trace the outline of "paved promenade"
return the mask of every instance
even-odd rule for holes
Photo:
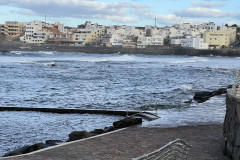
[[[151,152],[163,146],[169,142],[179,138],[183,140],[189,144],[193,146],[189,153],[188,160],[228,160],[222,153],[222,145],[221,141],[222,135],[222,125],[208,125],[206,126],[202,126],[169,128],[166,129],[160,128],[131,127],[120,131],[105,135],[80,141],[73,142],[30,154],[16,157],[4,158],[2,159],[7,160],[127,160],[136,157],[140,156],[146,153]]]

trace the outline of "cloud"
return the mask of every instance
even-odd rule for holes
[[[219,3],[215,3],[207,1],[193,1],[190,3],[194,6],[202,7],[207,8],[217,8],[225,6],[224,5]]]
[[[201,19],[196,19],[183,17],[177,16],[174,14],[165,14],[167,15],[160,14],[156,14],[146,9],[141,9],[143,10],[134,10],[134,14],[138,15],[140,18],[141,19],[145,19],[147,20],[156,18],[157,19],[157,23],[160,24],[168,25],[184,23],[199,24],[205,21]]]
[[[204,8],[198,7],[200,8],[189,8],[185,10],[173,10],[173,13],[178,16],[184,17],[197,18],[221,18],[230,17],[234,18],[238,16],[239,14],[240,13],[230,12],[222,11],[218,9],[214,9]]]
[[[18,14],[30,16],[35,16],[38,14],[32,11],[33,10],[25,9],[21,9],[18,11],[11,11],[17,13]]]
[[[114,2],[112,3],[95,0],[39,0],[35,1],[29,0],[1,0],[0,5],[9,5],[25,9],[21,11],[25,14],[34,13],[40,15],[48,14],[48,16],[60,18],[58,17],[67,17],[84,18],[88,18],[105,19],[117,22],[127,23],[136,22],[136,19],[129,16],[129,10],[134,9],[139,9],[144,8],[148,6],[132,2]]]

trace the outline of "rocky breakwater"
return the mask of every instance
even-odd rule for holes
[[[130,116],[132,117],[127,117],[121,120],[114,122],[113,121],[113,126],[106,127],[103,129],[94,129],[94,131],[92,131],[88,132],[84,130],[82,131],[75,131],[71,132],[68,136],[69,137],[67,141],[67,142],[79,140],[106,133],[117,130],[117,129],[124,128],[139,124],[142,124],[142,118],[137,118]],[[61,143],[65,143],[63,141],[57,140],[48,140],[44,142],[46,143],[37,143],[29,146],[25,146],[14,151],[8,153],[3,156],[4,157],[14,156],[18,155],[25,154],[42,149],[49,147],[54,146]]]
[[[232,85],[229,85],[229,86],[225,88],[221,88],[213,91],[204,91],[196,92],[194,95],[193,99],[199,103],[202,103],[206,101],[212,97],[220,95],[225,94],[227,93],[227,89],[233,88],[232,87]]]
[[[223,129],[224,143],[224,153],[231,159],[235,160],[239,160],[240,158],[240,97],[237,97],[233,94],[229,92],[228,93],[226,96],[226,112]]]

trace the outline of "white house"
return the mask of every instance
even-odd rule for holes
[[[204,41],[202,37],[201,39],[198,35],[197,37],[191,37],[180,40],[181,42],[181,46],[185,48],[189,48],[200,49],[208,49],[208,43],[204,43]]]
[[[137,41],[137,48],[146,48],[146,46],[160,46],[164,45],[164,37],[163,37],[160,35],[156,35],[149,37],[150,36],[139,37]]]
[[[25,29],[25,35],[22,37],[20,37],[20,40],[27,43],[44,43],[48,40],[48,36],[49,32],[48,30],[44,29],[44,27],[52,27],[51,25],[44,23],[46,22],[37,21],[33,21],[31,22],[26,24]]]

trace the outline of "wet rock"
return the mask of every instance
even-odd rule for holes
[[[47,147],[46,144],[42,143],[36,143],[36,144],[29,146],[25,146],[21,148],[14,151],[8,153],[3,156],[4,157],[13,156],[17,155],[24,154],[39,150]]]
[[[115,128],[123,128],[138,124],[141,124],[142,122],[142,118],[126,117],[128,118],[123,119],[119,121],[114,122],[113,125]]]
[[[86,131],[75,131],[71,132],[68,136],[69,136],[68,142],[82,139],[90,137],[90,134]]]
[[[91,137],[94,136],[100,135],[99,134],[93,131],[90,131],[89,134]]]
[[[106,132],[102,129],[94,129],[94,132],[98,134],[102,134]]]
[[[206,101],[210,98],[214,96],[213,92],[203,91],[201,92],[196,92],[193,98],[195,100],[199,103],[202,103]]]
[[[106,132],[102,129],[94,129],[94,131],[89,132],[90,136],[94,136],[105,133]]]
[[[58,145],[59,144],[64,142],[60,140],[46,140],[45,143],[50,146]]]
[[[195,100],[199,103],[202,103],[206,101],[210,98],[214,96],[223,95],[221,94],[226,94],[227,92],[227,88],[221,88],[217,90],[211,92],[207,91],[196,92],[193,98]],[[229,85],[228,87],[230,87]]]
[[[112,126],[108,127],[105,127],[104,130],[106,132],[110,132],[116,130],[116,128]]]
[[[213,91],[214,96],[219,95],[221,95],[227,93],[227,88],[221,88],[215,91]]]

